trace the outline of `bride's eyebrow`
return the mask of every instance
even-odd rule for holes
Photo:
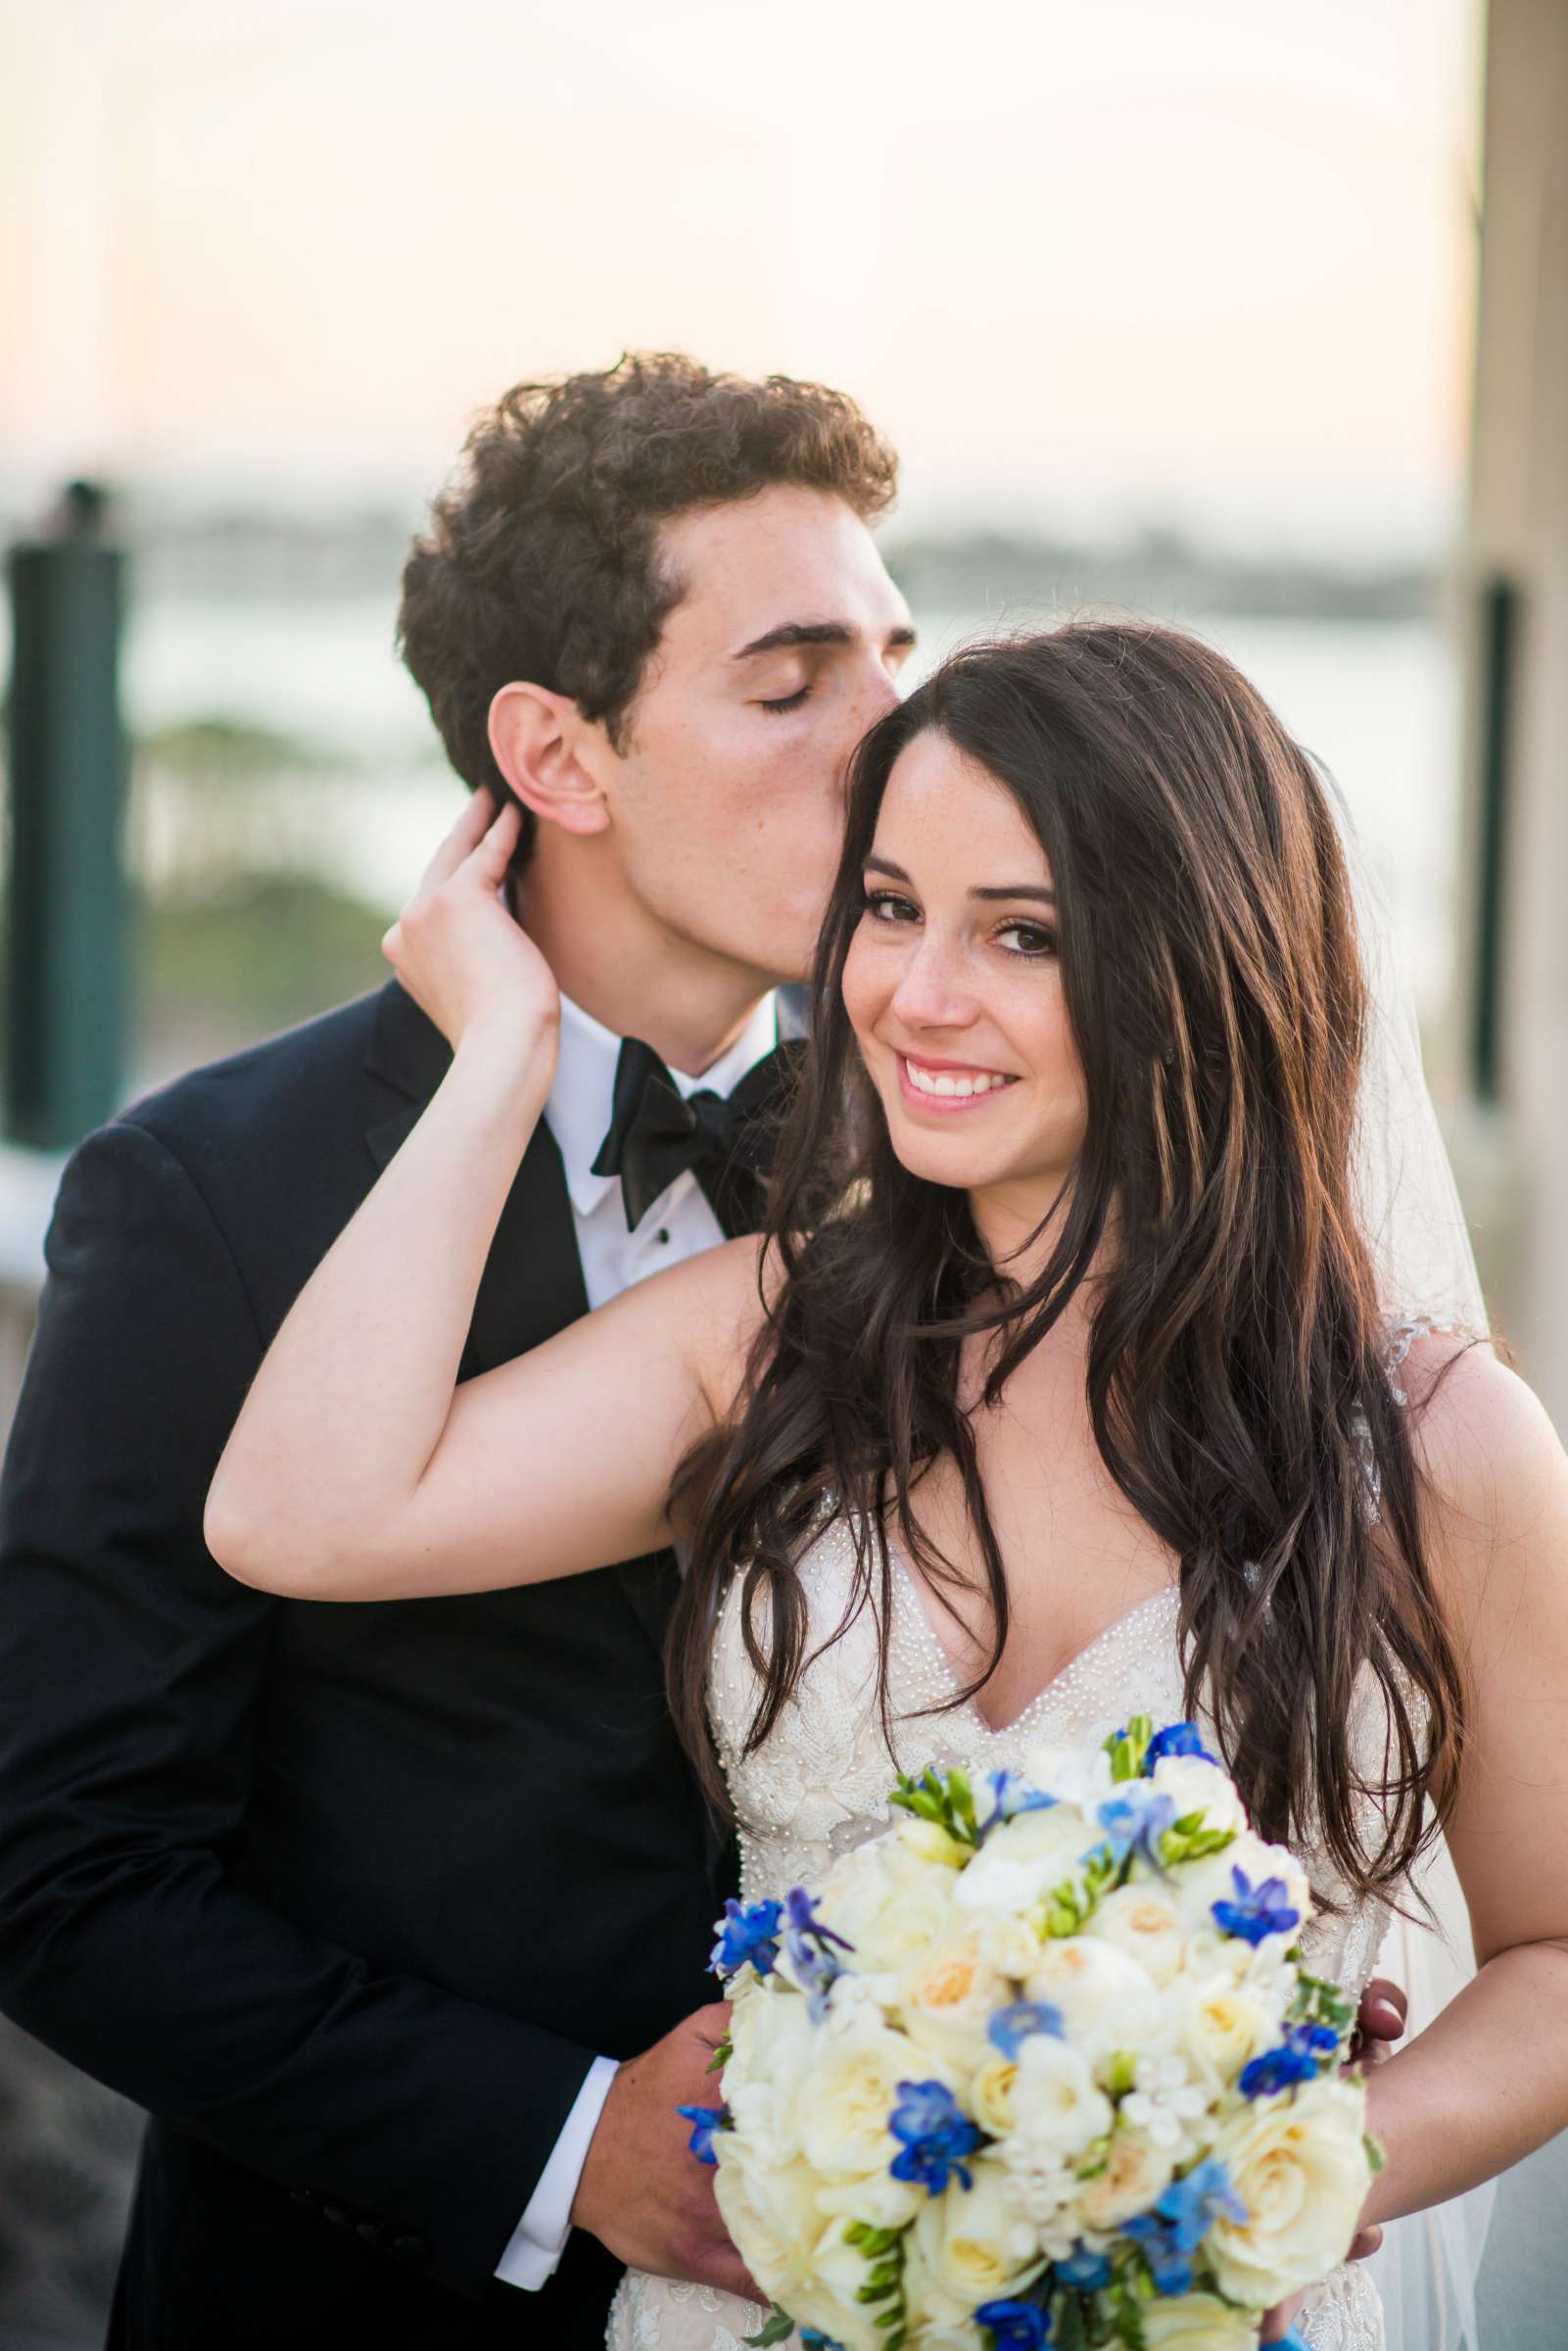
[[[1037,884],[973,887],[968,893],[971,898],[987,903],[1025,900],[1055,907],[1056,895],[1053,889]],[[863,862],[866,872],[876,871],[913,888],[910,876],[898,865],[885,857],[871,855]]]

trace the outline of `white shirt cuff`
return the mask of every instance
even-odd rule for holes
[[[611,2084],[619,2068],[616,2061],[599,2055],[591,2067],[524,2213],[494,2274],[501,2281],[532,2291],[544,2286],[553,2274],[564,2251],[571,2226],[570,2216],[586,2160]]]

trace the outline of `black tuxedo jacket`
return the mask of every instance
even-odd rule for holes
[[[202,1544],[204,1493],[261,1355],[300,1288],[416,1120],[450,1058],[438,1032],[397,985],[174,1084],[88,1138],[67,1169],[48,1241],[49,1281],[0,1490],[0,2004],[28,2032],[151,2112],[111,2341],[165,2351],[282,2346],[598,2345],[617,2269],[597,2242],[575,2232],[556,2278],[532,2295],[492,2279],[594,2054],[632,2055],[716,1992],[705,1967],[723,1862],[665,1714],[659,1653],[673,1568],[667,1556],[484,1597],[356,1607],[279,1602],[227,1579]],[[465,1377],[536,1345],[587,1309],[570,1207],[554,1140],[541,1125],[507,1202],[475,1309]]]

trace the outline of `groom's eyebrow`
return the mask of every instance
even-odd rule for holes
[[[982,902],[1009,902],[1021,899],[1054,906],[1057,902],[1054,890],[1043,885],[1022,885],[974,887],[967,892],[970,897]],[[865,870],[878,872],[910,886],[912,878],[897,864],[881,856],[870,855],[864,861]]]
[[[785,648],[820,646],[850,646],[856,641],[856,633],[846,622],[786,622],[767,632],[742,648],[731,657],[736,662]],[[885,641],[887,648],[907,648],[916,644],[917,636],[914,627],[905,623],[889,631]]]

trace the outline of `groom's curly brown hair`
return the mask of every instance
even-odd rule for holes
[[[794,485],[831,492],[866,520],[886,509],[896,489],[896,457],[849,398],[823,386],[775,375],[759,382],[711,372],[681,354],[638,354],[605,372],[514,386],[481,416],[469,436],[458,475],[433,504],[430,530],[415,542],[404,573],[399,638],[403,659],[425,695],[452,765],[469,786],[503,790],[487,736],[490,703],[499,687],[520,678],[568,696],[620,746],[645,664],[687,585],[660,561],[657,524],[692,509],[743,500],[773,485]]]

